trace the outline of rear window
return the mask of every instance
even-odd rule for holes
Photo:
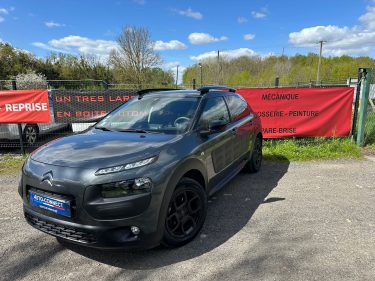
[[[247,102],[239,95],[229,95],[225,97],[231,116],[232,120],[235,121],[239,120],[245,117],[250,113]]]

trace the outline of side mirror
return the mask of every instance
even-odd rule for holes
[[[209,127],[210,131],[219,131],[223,129],[227,124],[227,122],[223,120],[213,120],[209,122]]]
[[[211,134],[221,131],[227,124],[227,122],[223,120],[213,120],[209,122],[209,129],[204,129],[200,131],[200,135],[203,137],[206,137]]]

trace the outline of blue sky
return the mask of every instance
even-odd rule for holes
[[[147,27],[151,31],[152,39],[156,41],[156,47],[164,60],[164,68],[173,70],[177,64],[182,68],[196,63],[201,59],[214,55],[215,51],[219,50],[225,55],[233,57],[241,55],[257,55],[266,56],[270,54],[280,55],[283,51],[288,55],[318,51],[318,40],[326,40],[324,51],[326,55],[364,55],[375,56],[375,0],[322,0],[306,1],[276,0],[220,1],[176,0],[172,1],[130,0],[108,0],[104,1],[72,0],[0,0],[0,40],[11,43],[15,47],[29,51],[42,58],[52,51],[58,51],[75,54],[81,53],[100,56],[105,59],[111,49],[116,45],[115,41],[123,26],[131,25]]]

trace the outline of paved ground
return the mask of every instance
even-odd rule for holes
[[[59,244],[55,239],[28,226],[22,216],[21,201],[16,192],[17,176],[0,176],[1,193],[0,218],[0,279],[5,280],[161,280],[348,280],[375,280],[375,161],[341,160],[340,161],[309,163],[266,163],[261,173],[254,175],[241,174],[211,199],[206,224],[200,236],[187,246],[174,250],[159,248],[144,252],[104,252]]]

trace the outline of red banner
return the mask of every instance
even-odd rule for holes
[[[0,91],[0,123],[50,123],[51,121],[50,108],[48,98],[48,90],[12,90],[10,91]]]
[[[276,138],[297,136],[298,137],[341,136],[345,136],[349,135],[351,127],[352,107],[354,92],[353,88],[341,87],[333,88],[270,88],[253,89],[244,88],[236,91],[246,99],[257,115],[261,118],[264,138]]]

